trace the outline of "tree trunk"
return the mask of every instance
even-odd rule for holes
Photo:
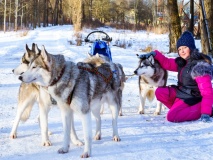
[[[77,33],[78,32],[82,30],[82,23],[83,11],[82,6],[83,8],[83,4],[82,0],[75,0],[71,3],[73,3],[72,12],[72,19],[74,27],[74,29]]]
[[[177,41],[181,34],[181,30],[180,19],[178,12],[178,8],[177,1],[172,0],[168,0],[168,14],[171,15],[167,17],[169,17],[169,39],[170,43],[169,48],[169,52],[175,52],[177,51],[176,46]]]
[[[18,12],[18,0],[15,0],[15,26],[14,30],[17,31],[18,27],[17,26]]]
[[[37,13],[37,17],[38,27],[40,27],[40,0],[38,0],[37,11],[38,15]]]
[[[44,0],[43,9],[43,27],[49,26],[48,25],[48,0]]]
[[[190,22],[189,31],[194,34],[194,0],[190,0],[190,15],[191,13]]]
[[[9,30],[11,30],[11,0],[10,0],[10,4],[9,15]]]
[[[4,34],[6,31],[6,0],[5,0],[4,9]]]
[[[200,13],[201,13],[200,19],[201,33],[201,44],[202,52],[205,54],[211,54],[212,57],[212,49],[213,31],[213,21],[211,17],[213,16],[213,10],[212,12],[213,7],[212,6],[213,0],[206,0],[204,1],[200,0],[200,4],[201,6],[201,1],[204,5],[204,10],[202,13],[202,6],[200,7],[201,9]],[[206,20],[204,19],[204,15],[206,15]]]
[[[213,14],[213,0],[205,0],[205,3],[204,3],[206,11],[206,16],[208,17],[206,17],[208,22],[209,36],[210,40],[209,38],[210,47],[209,45],[208,55],[209,53],[212,57],[213,55],[213,48],[212,50],[213,46],[213,18],[212,20]]]

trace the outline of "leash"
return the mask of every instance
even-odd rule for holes
[[[110,76],[108,78],[103,75],[103,74],[99,72],[97,67],[96,67],[92,69],[80,66],[77,67],[80,69],[82,69],[88,71],[92,73],[94,73],[101,76],[107,84],[108,83],[111,81],[111,80],[113,76],[112,71],[108,68],[105,69],[110,73]]]
[[[129,75],[125,75],[125,80],[126,80],[133,77],[134,76],[136,76],[136,74],[133,74]]]

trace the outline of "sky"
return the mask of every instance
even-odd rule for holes
[[[58,107],[52,107],[49,113],[48,120],[48,125],[49,129],[52,133],[49,138],[53,146],[45,147],[41,145],[41,135],[37,117],[39,113],[39,109],[37,104],[34,105],[29,119],[24,123],[19,123],[17,134],[17,139],[10,139],[9,137],[16,113],[20,83],[17,76],[12,73],[12,70],[20,64],[20,60],[25,50],[26,43],[31,48],[32,43],[36,43],[40,49],[43,44],[47,51],[52,54],[61,54],[65,56],[66,60],[77,62],[83,61],[87,57],[91,44],[83,42],[82,46],[76,46],[74,37],[73,26],[68,25],[43,28],[38,28],[34,30],[13,32],[13,31],[4,33],[0,32],[0,126],[0,160],[21,160],[25,159],[30,160],[74,160],[79,159],[83,151],[83,146],[76,146],[71,143],[68,154],[58,154],[57,151],[62,146],[63,136],[63,131],[60,111]],[[146,101],[145,107],[145,114],[141,115],[137,114],[139,102],[138,76],[129,76],[129,78],[125,83],[122,102],[123,116],[118,117],[118,131],[121,141],[117,142],[112,142],[112,135],[111,114],[109,109],[106,106],[102,116],[102,139],[98,141],[93,140],[92,145],[92,156],[88,159],[97,160],[158,160],[210,160],[213,156],[213,122],[209,123],[204,123],[198,120],[194,121],[179,123],[174,123],[168,122],[165,117],[168,111],[164,106],[161,115],[155,116],[153,114],[156,107],[156,98],[153,102]],[[110,46],[113,62],[120,63],[123,67],[126,75],[132,75],[138,64],[138,59],[135,54],[145,54],[144,50],[149,46],[162,52],[169,57],[176,57],[178,53],[168,53],[169,47],[168,34],[156,34],[144,31],[133,32],[125,30],[118,30],[108,27],[98,29],[106,32],[113,40]],[[77,134],[80,140],[83,140],[83,132],[80,118],[75,114],[75,126]],[[168,81],[167,85],[173,84],[177,84],[177,73],[173,72],[169,72]],[[93,30],[85,28],[82,32],[82,38],[86,37]],[[123,42],[131,44],[125,49],[114,45]],[[95,121],[92,117],[92,124],[93,135],[95,132]],[[196,40],[197,47],[200,48],[200,41]]]

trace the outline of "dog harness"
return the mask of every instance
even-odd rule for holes
[[[104,80],[106,83],[109,83],[111,80],[113,76],[112,71],[108,68],[105,69],[110,73],[110,74],[108,78],[105,76],[100,72],[99,73],[97,66],[96,68],[92,68],[92,69],[80,66],[77,67],[80,69],[82,69],[92,73],[95,73],[96,75],[100,75]]]
[[[60,75],[59,76],[54,78],[52,82],[51,82],[49,86],[53,86],[54,85],[59,81],[63,74],[65,69],[65,66],[64,66],[61,71]]]

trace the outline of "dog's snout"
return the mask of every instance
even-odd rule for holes
[[[137,74],[137,70],[136,71],[135,69],[134,74]]]
[[[22,81],[23,79],[22,75],[21,77],[20,75],[18,79]]]

